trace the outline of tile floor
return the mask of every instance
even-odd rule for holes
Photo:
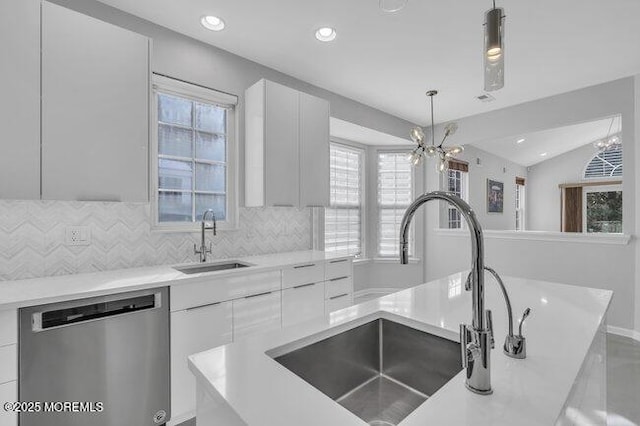
[[[640,342],[619,335],[608,334],[607,341],[607,389],[608,411],[608,426],[640,426]],[[195,420],[192,419],[178,426],[195,426]]]

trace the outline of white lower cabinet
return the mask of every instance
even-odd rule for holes
[[[311,319],[323,317],[325,311],[324,307],[325,291],[325,287],[323,281],[318,283],[304,284],[287,289],[282,291],[282,326],[285,327],[297,324]]]
[[[353,304],[353,298],[352,294],[343,294],[339,295],[329,298],[326,302],[326,314],[328,315],[332,312],[349,307]]]
[[[18,398],[17,393],[17,381],[11,381],[6,383],[0,384],[0,401],[3,404],[7,402],[17,402]],[[0,409],[0,425],[5,426],[17,426],[18,422],[18,417],[16,413],[11,411],[5,411],[4,409]]]
[[[232,342],[233,338],[232,313],[232,301],[195,307],[171,313],[171,350],[172,424],[195,416],[196,400],[195,391],[196,387],[194,377],[188,368],[187,357],[193,354]]]
[[[233,330],[234,342],[252,334],[279,329],[282,325],[281,320],[281,291],[275,291],[267,293],[258,294],[238,299],[233,301]]]

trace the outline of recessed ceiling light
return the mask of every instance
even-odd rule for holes
[[[315,34],[316,39],[320,40],[318,41],[328,42],[333,41],[336,37],[337,35],[336,30],[330,27],[322,27],[317,30]]]
[[[548,155],[548,153],[546,152],[544,152],[539,155],[542,157],[544,157]]]
[[[524,142],[525,140],[525,138],[520,138],[522,139],[519,139],[515,142],[518,144],[520,144]]]
[[[214,31],[222,31],[225,27],[225,22],[220,18],[216,16],[210,15],[201,17],[201,24],[207,29]]]

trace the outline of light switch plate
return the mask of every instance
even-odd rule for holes
[[[91,239],[91,235],[90,228],[86,226],[67,226],[65,229],[65,245],[70,246],[85,246],[90,245]]]

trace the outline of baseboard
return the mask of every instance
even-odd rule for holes
[[[609,326],[611,325],[607,326],[607,332],[613,334],[622,336],[630,338],[640,342],[640,332],[633,330],[619,327],[611,326]]]

